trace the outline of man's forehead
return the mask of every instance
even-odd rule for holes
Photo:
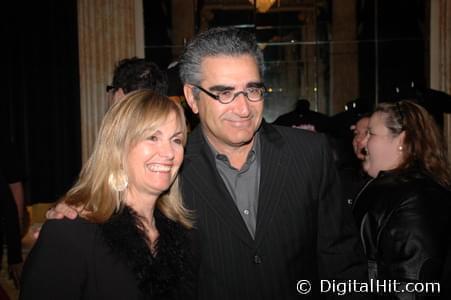
[[[258,65],[254,57],[247,54],[233,56],[231,55],[226,55],[208,56],[202,59],[201,64],[201,81],[209,81],[210,83],[228,85],[228,80],[234,81],[234,79],[239,79],[241,84],[245,84],[253,82],[260,82],[261,80]]]

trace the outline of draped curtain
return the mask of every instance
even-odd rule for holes
[[[44,1],[9,1],[9,10],[5,10],[1,19],[4,40],[2,46],[4,53],[2,64],[4,73],[1,83],[3,94],[0,112],[1,125],[3,129],[2,138],[9,139],[17,144],[26,172],[25,186],[29,204],[40,202],[52,202],[62,195],[73,182],[78,174],[81,162],[80,148],[80,120],[77,21],[76,0],[46,0]]]

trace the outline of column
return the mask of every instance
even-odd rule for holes
[[[83,162],[89,157],[103,116],[107,108],[106,93],[105,86],[111,83],[113,71],[116,63],[121,59],[135,56],[144,57],[144,29],[142,0],[77,0],[78,14],[79,53],[80,85],[81,127],[82,143],[82,156]]]
[[[430,0],[430,83],[430,88],[442,91],[448,94],[451,94],[451,0]],[[451,162],[451,114],[445,114],[444,119],[444,132],[448,148],[448,157]]]

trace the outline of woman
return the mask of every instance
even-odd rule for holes
[[[51,299],[55,296],[67,299],[168,299],[178,296],[185,298],[186,283],[190,277],[190,250],[185,232],[192,226],[188,211],[183,207],[176,177],[183,158],[184,146],[187,137],[184,114],[180,106],[167,98],[148,91],[131,92],[111,107],[104,117],[92,155],[83,167],[78,181],[61,200],[80,209],[77,221],[63,220],[49,220],[44,224],[37,242],[27,258],[22,280],[21,299]]]
[[[406,100],[395,103],[383,103],[378,106],[369,121],[368,137],[366,143],[367,152],[363,165],[364,169],[373,179],[362,189],[357,197],[354,212],[360,231],[363,244],[368,260],[370,279],[395,279],[401,282],[403,287],[409,282],[441,280],[450,240],[450,211],[451,198],[450,194],[451,178],[444,145],[441,134],[431,116],[420,106],[411,101]],[[413,293],[394,293],[391,297],[402,299],[414,299],[420,295]]]

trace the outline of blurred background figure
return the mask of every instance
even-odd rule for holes
[[[24,174],[22,164],[18,156],[18,151],[10,141],[8,136],[2,136],[0,144],[1,149],[0,162],[0,265],[2,268],[4,246],[3,242],[6,242],[8,272],[10,279],[12,279],[17,289],[19,286],[19,280],[22,268],[22,249],[21,244],[22,232],[25,231],[24,227],[24,193],[23,186]]]
[[[353,138],[352,143],[354,152],[358,160],[363,161],[365,158],[366,153],[365,144],[367,133],[370,116],[369,114],[364,114],[353,126],[352,124],[351,129],[353,133]]]
[[[353,205],[353,200],[366,182],[367,182],[369,178],[362,168],[362,164],[365,157],[368,123],[369,125],[370,114],[363,114],[358,116],[355,124],[350,127],[353,135],[352,142],[353,156],[341,167],[340,172],[346,201],[349,205]]]
[[[295,109],[289,112],[278,117],[272,124],[286,126],[304,129],[312,131],[321,132],[328,132],[329,128],[329,118],[327,115],[310,110],[310,102],[305,99],[299,99],[296,103]]]
[[[381,279],[396,279],[404,284],[408,282],[429,281],[442,281],[442,287],[450,286],[449,278],[444,278],[444,274],[450,274],[446,262],[450,249],[451,236],[449,230],[451,223],[451,177],[442,134],[432,117],[424,108],[411,101],[406,100],[393,103],[382,103],[377,106],[369,121],[366,145],[367,151],[363,165],[364,169],[373,179],[360,191],[354,206],[354,216],[362,234],[361,238],[368,261],[370,278]],[[421,299],[412,294],[397,294],[392,297],[398,299]]]
[[[127,94],[133,91],[141,89],[149,89],[161,95],[167,95],[168,87],[167,74],[163,71],[154,63],[141,58],[134,57],[128,58],[119,61],[114,71],[112,84],[107,86],[107,90],[109,97],[109,102],[110,104],[122,98]]]

